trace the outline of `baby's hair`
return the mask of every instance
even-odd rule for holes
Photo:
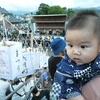
[[[100,38],[100,18],[96,11],[92,10],[87,10],[89,9],[85,10],[81,10],[75,13],[75,15],[69,20],[67,25],[66,30],[71,30],[84,29],[88,30],[94,34],[98,37]]]
[[[84,15],[88,16],[87,15],[95,16],[99,18],[99,15],[95,12],[97,11],[91,10],[81,10],[77,12],[76,15],[77,16],[86,16]]]

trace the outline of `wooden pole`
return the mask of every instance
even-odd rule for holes
[[[33,50],[33,34],[31,33],[30,32],[31,36],[31,46]]]
[[[33,77],[34,83],[33,84],[37,83],[35,81],[35,69],[34,71]]]
[[[0,13],[0,16],[4,19],[11,25],[18,31],[20,30],[16,27],[10,22]]]
[[[43,70],[43,66],[42,68],[42,76],[43,74],[42,79],[42,90],[44,86],[44,79]]]
[[[31,34],[31,46],[33,52],[33,33],[29,33]],[[35,69],[34,71],[33,77],[34,83],[32,84],[35,84]]]
[[[6,33],[6,28],[5,21],[6,21],[18,31],[20,30],[9,21],[0,13],[0,15],[3,19],[3,23],[5,26],[5,35]],[[7,38],[7,34],[6,37]],[[7,40],[8,40],[9,39],[7,39]]]
[[[5,32],[4,34],[6,35],[6,40],[8,40],[8,37],[6,31],[7,33],[6,29],[7,30],[6,28],[5,21],[3,18],[3,25]]]

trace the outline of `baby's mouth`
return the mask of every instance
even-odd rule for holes
[[[78,58],[74,58],[74,61],[79,63],[80,62],[82,61]]]

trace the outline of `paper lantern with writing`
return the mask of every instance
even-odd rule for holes
[[[45,67],[44,64],[45,66],[46,60],[46,53],[41,53],[40,56],[40,68]]]
[[[19,75],[22,71],[22,43],[16,42],[6,41],[5,44],[6,44],[5,47],[1,41],[0,44],[0,78],[8,79],[12,80]]]
[[[33,65],[32,60],[31,52],[24,52],[23,55],[23,69],[22,73],[17,77],[22,77],[34,74],[34,69]]]
[[[39,69],[40,69],[40,51],[37,51],[36,54],[36,68]]]
[[[39,65],[40,67],[40,51],[36,51],[38,52],[31,52],[32,58],[32,59],[34,70],[39,69],[40,69]]]

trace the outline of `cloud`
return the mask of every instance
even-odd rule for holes
[[[21,10],[24,11],[22,10],[29,11],[32,10],[30,11],[37,9],[37,6],[39,6],[39,2],[36,1],[38,0],[9,0],[3,1],[5,0],[0,0],[0,3],[1,7],[6,9],[7,10],[15,10],[13,11],[19,10]]]
[[[62,7],[66,7],[69,8],[72,4],[73,6],[73,1],[71,0],[65,0],[67,1],[63,0],[65,1],[57,0],[55,1],[55,5],[60,5]]]
[[[100,2],[100,0],[85,0],[87,1],[81,0],[41,0],[43,1],[39,0],[0,0],[0,5],[1,7],[6,9],[7,10],[12,10],[16,11],[20,10],[25,11],[33,11],[38,10],[39,5],[42,3],[48,4],[50,6],[58,5],[62,7],[70,8],[77,7],[94,7],[99,6]]]
[[[85,8],[90,7],[95,7],[99,6],[100,2],[100,0],[85,0],[87,1],[83,0],[79,1],[81,0],[73,0],[74,6],[77,7],[87,7]]]

